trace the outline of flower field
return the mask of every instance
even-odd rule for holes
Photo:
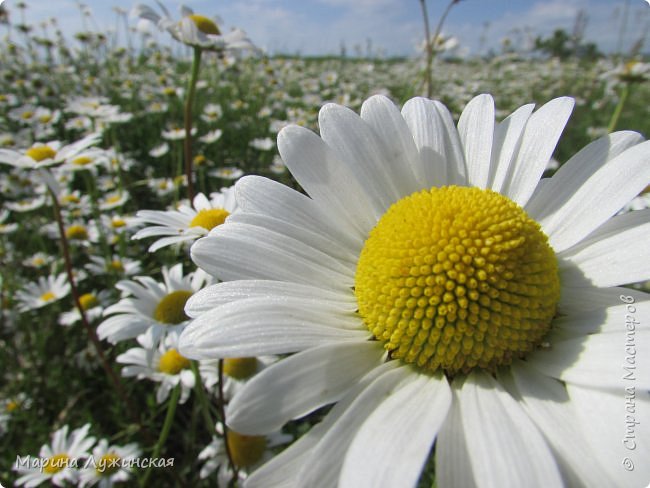
[[[486,58],[458,59],[440,56],[433,60],[429,88],[424,58],[266,56],[239,29],[223,35],[214,21],[185,9],[179,19],[159,8],[138,6],[135,13],[160,28],[160,38],[133,35],[129,46],[116,45],[102,32],[82,32],[69,40],[51,25],[45,31],[7,20],[0,58],[0,360],[0,484],[7,486],[317,486],[645,486],[650,481],[648,416],[630,429],[626,414],[640,420],[650,406],[649,287],[650,128],[650,65],[639,56],[560,59],[509,51]],[[613,426],[597,433],[586,427],[591,421]],[[521,469],[501,467],[500,453]],[[639,464],[627,470],[620,467],[623,458]]]

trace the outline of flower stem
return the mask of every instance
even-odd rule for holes
[[[200,373],[197,361],[191,361],[191,368],[195,376],[195,390],[200,406],[203,418],[211,437],[216,435],[215,424],[210,413],[208,401],[206,397],[203,382]]]
[[[185,173],[187,181],[187,186],[188,196],[191,205],[194,198],[194,187],[192,169],[193,162],[192,155],[192,141],[191,137],[192,125],[192,107],[195,95],[196,87],[201,59],[202,49],[199,47],[193,47],[193,59],[190,78],[187,91],[184,109],[184,124],[185,134],[184,145]]]
[[[80,296],[76,286],[67,238],[65,232],[61,211],[56,195],[48,185],[48,190],[52,198],[55,217],[60,235],[61,239],[62,251],[67,275],[75,305],[80,314],[81,320],[89,338],[95,349],[103,367],[107,375],[128,411],[132,419],[137,425],[141,425],[140,420],[135,413],[136,411],[131,403],[119,378],[109,364],[105,355],[100,341],[95,331],[89,323],[80,301]]]
[[[166,417],[159,437],[154,449],[152,456],[153,460],[159,458],[161,452],[170,432],[181,392],[181,386],[177,385],[172,392],[168,401]],[[140,483],[142,487],[146,486],[151,475],[152,471],[152,466],[151,463],[148,467],[146,472]]]
[[[425,78],[427,94],[427,98],[431,98],[432,94],[432,72],[431,72],[433,56],[433,51],[432,40],[430,36],[430,31],[427,8],[426,5],[426,0],[420,0],[421,8],[424,22],[425,34],[426,58],[426,67]]]
[[[233,458],[229,443],[228,442],[228,429],[226,421],[224,392],[223,388],[224,374],[223,370],[224,368],[224,360],[220,359],[218,363],[218,389],[219,411],[223,428],[224,446],[230,467],[233,473],[231,481],[232,485],[238,477],[238,466],[233,462]]]
[[[623,90],[620,96],[619,101],[613,113],[607,128],[608,133],[613,132],[617,124],[625,104],[629,95],[630,88],[628,83],[625,83]]]

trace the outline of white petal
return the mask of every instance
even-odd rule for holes
[[[521,140],[521,144],[516,158],[503,188],[503,193],[521,206],[525,206],[536,187],[554,151],[556,145],[574,106],[574,100],[567,97],[562,97],[550,101],[541,107],[529,118]]]
[[[528,104],[519,108],[497,125],[495,129],[490,172],[488,187],[497,192],[501,192],[504,183],[509,173],[521,141],[521,137],[527,122],[534,108],[534,104]]]
[[[566,382],[590,387],[622,389],[625,385],[625,376],[631,374],[635,375],[637,387],[650,389],[650,368],[643,367],[643,358],[650,357],[650,330],[638,328],[626,329],[626,315],[620,315],[620,333],[612,332],[605,334],[596,334],[583,337],[551,342],[551,348],[537,351],[527,357],[528,363],[545,374]]]
[[[562,314],[572,315],[578,312],[614,306],[632,301],[645,301],[650,299],[650,294],[628,288],[619,287],[603,288],[596,287],[590,284],[579,286],[570,282],[567,275],[568,274],[574,275],[579,273],[575,272],[565,273],[561,274],[562,287],[560,301],[558,305],[559,309]],[[621,297],[631,297],[622,299]],[[623,299],[628,301],[623,303]]]
[[[290,218],[291,222],[304,228],[331,236],[342,244],[358,253],[367,236],[358,232],[354,227],[346,224],[346,220],[333,217],[327,210],[323,210],[317,203],[305,195],[270,179],[258,176],[245,176],[236,183],[236,194],[237,202],[242,210],[280,218]]]
[[[573,336],[581,336],[594,333],[619,333],[626,329],[627,324],[637,329],[650,329],[650,324],[640,318],[650,317],[650,297],[645,297],[645,300],[637,300],[633,303],[627,304],[621,301],[620,295],[615,295],[618,303],[611,306],[603,306],[561,317],[553,321],[553,327],[564,331]],[[632,322],[636,315],[636,323]],[[624,295],[629,298],[633,295]]]
[[[400,198],[421,189],[423,181],[416,178],[416,172],[419,168],[419,154],[410,131],[399,110],[386,96],[376,95],[366,100],[361,107],[360,117],[374,130],[377,137],[376,142],[379,146],[379,152],[383,157],[385,165],[377,171],[385,172],[385,176],[394,183],[399,193]]]
[[[386,487],[411,487],[416,485],[422,469],[427,460],[432,444],[447,414],[451,401],[451,391],[445,378],[439,375],[435,377],[413,373],[413,380],[406,381],[389,396],[383,400],[363,424],[355,436],[345,458],[338,486],[354,488],[361,486]]]
[[[643,209],[618,216],[609,220],[579,244],[561,253],[560,267],[567,261],[576,265],[566,269],[563,274],[579,272],[582,278],[589,279],[595,286],[614,286],[643,281],[650,279],[650,247],[646,241],[650,233],[650,209]]]
[[[342,290],[348,289],[354,284],[354,278],[350,270],[335,259],[289,236],[285,236],[262,228],[243,224],[225,223],[219,227],[219,233],[198,240],[191,248],[192,259],[197,265],[210,274],[224,281],[243,279],[267,279],[308,284],[318,283]]]
[[[435,476],[436,486],[443,488],[452,488],[456,487],[473,488],[477,486],[474,477],[471,464],[467,462],[469,458],[469,452],[464,435],[457,393],[452,390],[452,403],[447,416],[437,438],[435,452]]]
[[[281,297],[294,297],[299,298],[307,303],[315,303],[321,308],[328,306],[335,311],[341,311],[354,312],[357,308],[356,300],[352,293],[342,293],[313,286],[286,282],[259,280],[238,280],[236,281],[224,282],[209,286],[197,292],[186,302],[185,311],[190,317],[196,317],[218,306],[234,301],[248,298],[272,296]]]
[[[417,97],[406,102],[403,107],[402,114],[412,134],[416,145],[421,155],[421,175],[416,171],[416,176],[424,182],[424,188],[449,184],[466,184],[466,172],[463,149],[458,134],[448,110],[441,103]]]
[[[334,423],[329,420],[326,433],[310,455],[310,459],[306,463],[302,470],[298,486],[308,486],[314,488],[336,486],[344,460],[345,453],[362,423],[378,406],[383,401],[390,395],[398,384],[413,373],[408,366],[398,367],[398,361],[390,361],[381,365],[382,373],[362,389],[358,388],[365,382],[358,382],[357,386],[346,395],[346,399],[334,408],[342,412]],[[333,410],[332,415],[339,413]]]
[[[548,204],[555,212],[539,216],[532,215],[542,226],[556,252],[560,252],[575,244],[607,220],[618,211],[644,188],[650,180],[650,140],[625,151],[594,172],[585,180],[578,180],[562,195],[553,194],[551,199],[559,198],[560,208],[546,200],[537,205]]]
[[[210,359],[234,357],[247,357],[294,352],[326,343],[355,340],[363,341],[369,334],[359,321],[357,329],[353,329],[355,316],[318,311],[303,306],[300,299],[266,297],[245,299],[223,305],[205,313],[191,322],[184,330],[179,341],[181,352],[184,356],[196,359]]]
[[[614,486],[615,482],[608,475],[599,464],[591,462],[594,453],[590,447],[579,424],[576,410],[583,407],[571,401],[565,388],[559,381],[543,376],[528,366],[522,361],[518,361],[510,368],[516,388],[522,399],[521,405],[529,416],[541,430],[559,456],[565,466],[576,474],[585,486],[591,487],[602,486]]]
[[[459,388],[458,393],[462,425],[473,473],[478,486],[490,487],[513,486],[538,487],[542,488],[562,486],[562,482],[556,463],[548,446],[535,425],[523,411],[521,406],[489,375],[482,373],[472,373]]]
[[[650,416],[650,398],[647,391],[643,391],[640,386],[630,382],[627,387],[608,392],[568,384],[567,388],[572,402],[578,406],[578,423],[587,437],[586,442],[593,450],[595,454],[593,461],[605,469],[616,482],[615,486],[623,488],[645,488],[650,480],[650,442],[650,424],[647,420]],[[628,470],[630,460],[634,469]]]
[[[341,398],[351,386],[369,371],[379,365],[384,351],[376,341],[369,342],[333,344],[307,350],[284,359],[265,369],[249,380],[241,391],[237,393],[228,406],[228,423],[235,430],[243,434],[266,434],[279,429],[288,421],[305,415],[320,407],[335,402]]]
[[[379,209],[374,207],[370,197],[364,189],[365,184],[357,180],[352,170],[340,161],[329,146],[317,135],[305,128],[291,125],[282,129],[278,136],[278,149],[285,163],[293,175],[310,197],[316,201],[319,206],[354,228],[363,235],[367,234],[382,213]]]
[[[495,113],[494,100],[490,95],[484,94],[472,99],[464,109],[458,122],[458,133],[463,146],[468,175],[467,174],[468,184],[480,188],[487,188],[488,182],[494,133]]]

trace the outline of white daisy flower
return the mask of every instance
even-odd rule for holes
[[[214,228],[222,224],[225,220],[236,208],[233,188],[224,188],[219,192],[212,193],[209,200],[202,192],[194,196],[192,208],[186,204],[180,204],[177,210],[160,211],[152,210],[141,210],[136,213],[136,217],[142,222],[155,225],[140,229],[131,239],[140,239],[155,236],[163,236],[152,244],[149,248],[149,253],[170,245],[186,242],[193,242],[198,238],[207,234]]]
[[[96,486],[100,488],[110,488],[116,483],[120,483],[129,480],[131,477],[132,466],[137,458],[138,459],[142,451],[136,443],[132,443],[124,446],[110,445],[107,439],[101,439],[93,449],[92,454],[83,464],[83,468],[79,472],[79,487]]]
[[[24,287],[16,292],[16,299],[18,303],[18,311],[34,310],[50,304],[61,299],[70,293],[71,289],[66,273],[61,273],[57,275],[49,275],[46,277],[39,277],[38,281],[29,283]]]
[[[148,152],[150,156],[155,158],[159,158],[163,156],[168,153],[170,148],[168,143],[164,142],[153,148]]]
[[[113,254],[110,260],[100,256],[89,256],[89,262],[84,267],[95,276],[106,275],[131,276],[140,272],[141,272],[141,261],[122,257],[117,254]]]
[[[229,167],[223,167],[213,170],[208,173],[210,176],[228,180],[236,180],[245,174],[242,169],[232,166]]]
[[[20,152],[8,149],[0,149],[0,163],[4,163],[16,167],[28,169],[34,169],[59,164],[73,158],[82,151],[92,145],[97,143],[101,138],[101,134],[91,134],[76,142],[65,146],[59,141],[52,141],[45,144],[41,143],[37,143],[28,149]]]
[[[211,131],[210,131],[205,134],[204,135],[199,137],[199,141],[200,141],[206,144],[211,144],[219,140],[221,137],[223,133],[221,129],[216,129]]]
[[[157,2],[163,13],[163,17],[147,5],[137,4],[133,9],[131,15],[145,19],[157,25],[160,29],[165,30],[177,40],[185,44],[208,50],[220,51],[233,50],[246,50],[255,51],[255,47],[242,30],[234,29],[226,34],[222,34],[215,21],[202,15],[196,14],[187,6],[181,6],[182,20],[173,20],[167,10],[161,3]]]
[[[224,431],[223,424],[218,422],[215,428],[220,437],[213,437],[211,442],[198,454],[198,459],[205,462],[200,471],[200,479],[206,479],[215,471],[219,469],[217,486],[228,486],[233,477],[233,471],[230,467],[225,444],[227,442],[233,461],[237,468],[237,480],[242,483],[247,477],[247,473],[272,457],[274,448],[288,443],[293,440],[292,436],[283,433],[279,431],[262,436],[249,436],[240,434],[229,429],[225,437],[228,441],[224,442]]]
[[[118,363],[127,365],[122,368],[122,377],[137,377],[137,379],[148,379],[160,383],[156,395],[157,403],[162,403],[168,398],[170,391],[180,384],[181,392],[179,403],[184,403],[188,398],[191,391],[195,384],[195,376],[191,368],[190,360],[180,354],[178,348],[178,332],[170,332],[159,344],[153,345],[143,336],[139,337],[138,341],[142,347],[132,348],[115,358]]]
[[[15,482],[16,486],[22,486],[31,487],[36,486],[43,482],[48,481],[57,486],[64,486],[67,482],[76,483],[78,479],[78,468],[83,462],[83,458],[87,457],[90,449],[95,442],[95,438],[87,436],[91,424],[87,424],[82,427],[74,430],[68,435],[68,424],[53,433],[51,445],[42,445],[38,459],[30,456],[22,456],[28,461],[26,465],[16,462],[13,469],[21,475]],[[31,463],[30,460],[38,462]]]
[[[101,317],[105,307],[108,303],[110,292],[109,290],[101,290],[103,291],[85,293],[79,296],[79,300],[81,307],[84,312],[85,316],[90,324]],[[81,320],[81,314],[78,308],[75,306],[69,311],[61,313],[58,321],[61,326],[70,326]]]
[[[306,129],[290,125],[278,135],[281,156],[307,196],[263,177],[244,177],[235,185],[239,208],[218,231],[194,243],[191,257],[201,268],[224,281],[195,295],[185,309],[195,320],[182,332],[181,354],[199,359],[294,353],[252,378],[229,404],[227,422],[237,432],[259,436],[329,404],[335,404],[321,423],[248,478],[246,486],[414,487],[435,441],[436,486],[643,486],[650,477],[650,464],[637,462],[634,471],[622,470],[621,461],[631,454],[620,440],[626,431],[625,344],[633,339],[635,358],[650,357],[647,321],[650,297],[619,285],[650,279],[649,214],[645,210],[612,217],[650,181],[650,145],[634,132],[618,132],[593,142],[570,159],[551,178],[539,181],[573,107],[572,99],[559,97],[533,112],[533,105],[523,106],[497,125],[493,97],[481,94],[466,106],[455,128],[450,113],[441,103],[419,98],[408,100],[401,112],[384,96],[371,97],[362,105],[360,117],[350,110],[330,103],[319,112],[320,137]],[[649,415],[650,368],[634,363],[636,418]],[[634,424],[638,460],[650,457],[650,425]],[[633,311],[640,319],[626,322]]]
[[[187,324],[188,318],[184,311],[184,305],[190,296],[203,287],[207,278],[206,274],[200,270],[184,275],[181,262],[170,268],[162,266],[163,282],[157,282],[152,277],[141,276],[135,277],[134,281],[124,280],[118,282],[115,287],[124,293],[124,297],[119,302],[106,308],[104,314],[107,318],[98,326],[97,333],[100,339],[106,339],[113,344],[145,334],[150,343],[156,345],[167,333],[180,331]]]

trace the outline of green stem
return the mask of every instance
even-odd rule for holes
[[[433,50],[432,41],[430,35],[430,31],[427,8],[426,5],[426,0],[420,0],[421,7],[424,23],[425,32],[426,60],[426,66],[425,79],[427,91],[427,97],[431,99],[432,93],[432,70]]]
[[[211,437],[216,436],[215,423],[212,419],[210,412],[209,405],[205,392],[197,361],[190,361],[191,368],[195,376],[195,390],[200,406],[203,418],[209,433],[210,433]]]
[[[224,445],[228,461],[233,474],[229,484],[234,484],[238,477],[238,466],[234,463],[232,454],[228,440],[228,430],[225,408],[225,397],[223,388],[224,380],[224,360],[221,358],[218,362],[218,399],[219,401],[218,406],[223,428],[223,435]]]
[[[181,393],[181,385],[177,385],[172,391],[171,396],[168,401],[166,417],[158,440],[154,448],[152,456],[153,460],[159,458],[162,448],[166,442],[172,426],[175,413]],[[150,464],[141,481],[141,486],[146,487],[152,472],[152,465]]]
[[[619,101],[611,118],[607,129],[608,133],[613,132],[617,124],[621,114],[624,106],[629,95],[630,88],[628,83],[625,83],[623,90],[620,96]]]
[[[188,197],[191,205],[194,198],[194,188],[192,170],[192,142],[191,138],[192,122],[192,107],[195,95],[196,87],[201,59],[202,49],[199,47],[193,47],[193,59],[190,80],[189,80],[184,109],[184,122],[185,134],[184,145],[185,167],[185,173],[187,181],[187,185]]]

